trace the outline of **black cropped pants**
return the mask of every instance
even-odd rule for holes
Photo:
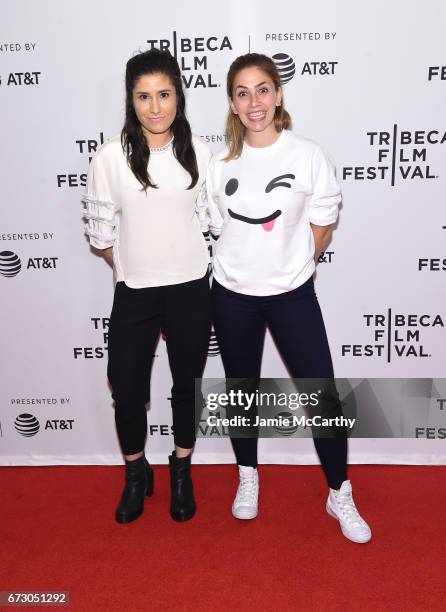
[[[174,441],[180,448],[192,448],[195,442],[195,378],[201,378],[206,361],[210,331],[210,294],[208,273],[201,279],[173,285],[135,289],[129,287],[123,282],[117,282],[109,327],[109,350],[108,375],[115,402],[115,419],[119,441],[124,455],[136,454],[144,449],[147,433],[147,416],[145,406],[149,399],[150,371],[160,331],[165,335],[169,362],[173,380],[171,395]]]

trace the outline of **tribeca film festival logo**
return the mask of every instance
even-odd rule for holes
[[[73,359],[103,359],[108,353],[109,323],[109,317],[90,317],[91,330],[95,332],[95,337],[101,339],[97,342],[102,342],[102,345],[78,347],[73,347]],[[214,330],[212,330],[210,336],[208,348],[208,355],[212,357],[219,355],[220,351]],[[154,358],[159,357],[155,353]],[[164,334],[162,336],[163,340],[165,340]]]
[[[340,354],[344,357],[381,357],[386,359],[389,364],[393,358],[406,358],[410,357],[419,358],[428,358],[432,356],[421,342],[421,332],[427,328],[444,328],[444,321],[440,314],[394,314],[389,307],[387,314],[367,314],[363,315],[366,327],[372,332],[372,343],[366,344],[342,344]]]
[[[446,131],[440,130],[399,130],[398,125],[394,124],[393,131],[371,131],[366,133],[369,146],[376,149],[378,165],[366,166],[347,166],[343,168],[342,177],[344,181],[349,179],[358,180],[389,180],[391,186],[395,186],[397,178],[404,180],[423,179],[439,179],[427,163],[427,145],[445,144],[446,140]]]
[[[427,440],[446,440],[446,427],[429,427],[415,427],[415,438],[424,438]],[[436,397],[437,410],[441,413],[446,410],[446,398],[442,397]]]
[[[0,251],[0,273],[3,277],[10,278],[18,275],[22,268],[22,263],[20,257],[11,251]],[[28,257],[25,270],[41,270],[56,269],[59,258],[57,257]]]
[[[221,53],[228,51],[232,51],[232,45],[227,35],[196,37],[183,37],[179,35],[177,31],[173,31],[170,39],[149,39],[146,41],[152,48],[156,47],[162,50],[169,50],[177,60],[181,69],[183,84],[186,89],[193,88],[210,88],[221,87],[220,83],[215,82],[213,74],[210,72],[208,61],[210,54]]]
[[[446,427],[419,426],[415,428],[415,438],[436,439],[446,439]],[[436,407],[441,414],[446,410],[446,398],[436,398]]]
[[[424,257],[418,259],[418,271],[428,271],[432,272],[441,271],[446,271],[446,258],[432,257]],[[446,225],[442,226],[442,230],[446,230]]]
[[[437,80],[446,81],[446,66],[429,66],[428,69],[428,81]]]
[[[148,435],[152,437],[159,436],[157,437],[173,436],[173,425],[165,424],[148,424],[147,429]]]
[[[109,317],[91,317],[90,319],[91,327],[95,333],[96,338],[99,336],[103,344],[102,346],[74,347],[73,350],[73,355],[74,359],[102,359],[108,354],[108,339]]]
[[[221,412],[217,411],[213,414],[215,421],[214,423],[209,423],[208,418],[201,418],[198,424],[197,434],[203,437],[227,437],[230,435],[229,426],[222,424],[223,420],[223,416]]]
[[[76,172],[64,172],[56,175],[57,186],[60,188],[65,187],[73,188],[80,187],[85,187],[87,183],[87,172],[80,173]],[[98,138],[79,139],[75,140],[77,152],[82,156],[88,155],[88,163],[90,163],[93,155],[105,141],[103,132],[100,132]]]

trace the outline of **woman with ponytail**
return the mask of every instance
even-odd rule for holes
[[[125,485],[115,516],[119,523],[128,523],[143,513],[145,496],[152,496],[154,474],[144,454],[147,431],[146,403],[148,399],[150,369],[160,332],[164,333],[173,381],[171,396],[175,449],[169,458],[171,486],[170,516],[179,521],[189,520],[196,513],[190,469],[191,452],[195,441],[194,380],[202,376],[206,358],[210,329],[210,302],[208,272],[208,251],[200,220],[203,216],[197,204],[210,157],[209,149],[192,133],[185,115],[185,100],[178,63],[169,52],[153,49],[130,58],[126,68],[126,117],[121,135],[110,140],[95,154],[89,169],[85,204],[86,230],[92,246],[103,251],[106,259],[114,268],[117,281],[109,327],[109,352],[108,375],[113,391],[117,432],[125,462]]]
[[[321,394],[320,416],[335,417],[342,416],[339,399],[334,385],[332,361],[321,312],[314,289],[313,278],[316,261],[330,239],[333,225],[337,218],[341,195],[332,163],[319,145],[290,132],[291,119],[284,107],[283,91],[275,64],[269,57],[254,53],[238,57],[232,64],[227,75],[227,93],[230,106],[227,121],[228,147],[211,159],[206,181],[211,233],[218,239],[214,249],[212,298],[213,320],[228,383],[254,392],[258,388],[265,331],[268,326],[291,376],[303,380],[307,389]],[[357,511],[347,475],[347,436],[343,427],[313,431],[315,445],[329,488],[326,506],[328,512],[339,521],[343,534],[353,542],[364,543],[371,538],[370,528]],[[251,426],[232,433],[231,439],[239,468],[239,483],[232,510],[237,519],[253,519],[258,513],[257,429],[252,426],[256,411],[241,405],[241,413],[251,421]]]

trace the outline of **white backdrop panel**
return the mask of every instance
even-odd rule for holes
[[[137,0],[129,4],[105,1],[7,0],[1,3],[0,90],[2,124],[1,159],[3,177],[0,186],[2,217],[0,232],[2,308],[2,383],[0,391],[0,460],[1,464],[117,463],[122,461],[115,434],[112,402],[106,378],[107,321],[113,296],[112,272],[101,258],[89,250],[80,218],[80,200],[90,157],[99,143],[119,132],[123,123],[125,62],[134,52],[163,44],[177,54],[187,85],[187,107],[192,129],[216,151],[223,146],[222,136],[226,111],[225,76],[232,59],[250,50],[284,58],[296,71],[284,86],[286,105],[294,118],[294,131],[319,142],[335,159],[344,197],[339,224],[317,272],[317,291],[323,310],[337,377],[443,377],[445,358],[445,228],[444,201],[446,169],[444,116],[446,80],[444,41],[446,5],[439,0],[423,4],[400,0],[363,3],[287,0],[276,6],[264,0],[216,3],[202,1],[157,5]],[[443,439],[355,440],[350,443],[351,463],[446,463]],[[148,449],[152,462],[166,463],[172,444],[169,397],[171,381],[164,344],[161,339],[152,373]],[[260,460],[269,463],[316,463],[311,439],[269,439],[260,442]],[[228,440],[200,439],[193,459],[197,462],[233,462]],[[286,376],[286,370],[268,336],[262,373],[267,377]],[[219,356],[208,358],[205,375],[213,378],[224,375]],[[31,437],[18,432],[20,420],[38,429]],[[22,269],[13,277],[7,273],[19,258]]]

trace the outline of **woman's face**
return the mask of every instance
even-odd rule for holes
[[[152,140],[153,146],[158,146],[162,135],[170,135],[171,126],[176,116],[177,104],[176,90],[169,76],[162,73],[154,73],[141,76],[135,83],[133,90],[133,103],[136,115],[142,127],[144,134],[150,146]]]
[[[280,105],[282,100],[282,93],[281,88],[276,89],[273,82],[267,73],[256,67],[248,67],[239,71],[235,76],[230,104],[233,112],[237,114],[243,124],[249,131],[256,132],[262,132],[266,130],[275,130],[273,121],[276,107]]]

